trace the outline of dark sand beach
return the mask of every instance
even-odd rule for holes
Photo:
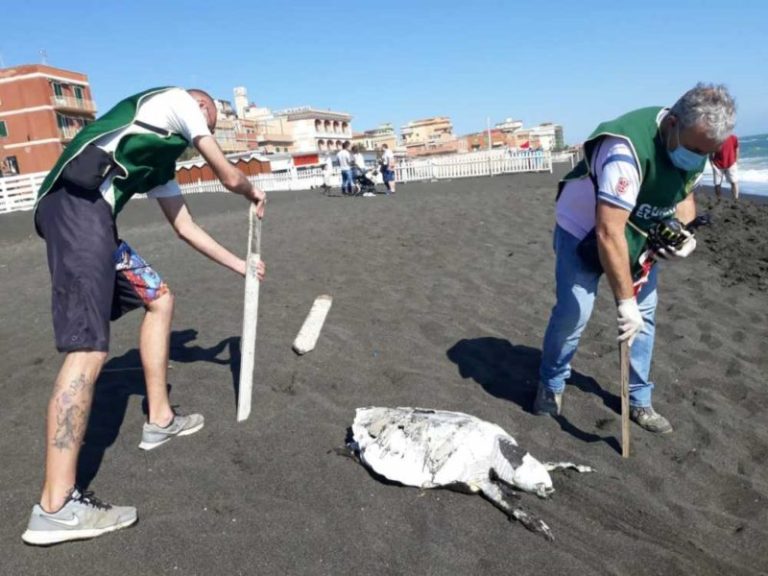
[[[498,574],[741,575],[768,573],[768,353],[768,204],[701,201],[713,214],[713,225],[699,232],[699,248],[688,261],[666,265],[661,275],[654,368],[654,405],[676,426],[674,434],[660,438],[632,426],[632,458],[620,458],[619,375],[614,305],[606,282],[576,360],[561,419],[531,415],[542,336],[554,298],[552,233],[556,174],[520,175],[399,186],[396,197],[328,198],[315,191],[272,193],[261,244],[269,275],[261,290],[253,412],[247,423],[235,423],[234,386],[239,361],[243,282],[178,241],[153,201],[133,200],[119,220],[122,236],[163,274],[177,296],[169,376],[173,402],[206,415],[205,429],[150,452],[138,451],[142,421],[143,381],[137,351],[139,312],[113,324],[111,356],[97,386],[79,479],[107,501],[139,507],[137,526],[93,540],[45,548],[26,547],[20,538],[42,481],[44,409],[61,359],[53,347],[44,243],[32,236],[31,212],[0,215],[0,366],[0,573],[4,575],[494,575]],[[540,460],[568,460],[594,466],[595,474],[562,473],[554,476],[556,492],[549,501],[523,494],[520,504],[549,523],[556,540],[551,543],[512,522],[483,498],[441,490],[425,491],[380,482],[354,461],[337,455],[358,406],[413,406],[462,411],[499,424]],[[242,255],[247,237],[247,205],[238,196],[205,194],[188,197],[193,212],[206,231]],[[300,358],[290,346],[316,295],[328,293],[335,299],[316,349]]]

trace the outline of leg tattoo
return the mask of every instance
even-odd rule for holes
[[[67,388],[59,391],[55,400],[56,420],[56,429],[53,440],[53,446],[61,450],[68,450],[78,445],[82,441],[87,421],[87,410],[90,400],[91,391],[88,387],[88,381],[85,374],[81,374],[70,382]]]

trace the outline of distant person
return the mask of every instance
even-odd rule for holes
[[[342,194],[352,194],[354,185],[352,169],[351,164],[353,160],[349,151],[350,145],[349,141],[343,142],[342,149],[337,154],[337,161],[341,170],[342,182]]]
[[[715,154],[712,155],[710,159],[713,170],[713,178],[714,188],[717,198],[721,198],[721,186],[724,175],[729,182],[734,199],[738,200],[739,196],[738,167],[737,163],[738,159],[739,142],[736,135],[732,134],[726,140]]]
[[[593,309],[601,274],[604,270],[616,301],[619,339],[630,343],[630,419],[646,430],[657,433],[672,432],[672,424],[652,407],[653,383],[649,380],[655,331],[657,267],[652,267],[647,278],[639,278],[640,258],[647,245],[646,234],[661,222],[674,217],[687,224],[697,216],[693,188],[703,172],[707,155],[717,151],[733,129],[735,120],[735,103],[724,86],[697,84],[669,108],[652,107],[636,110],[599,125],[584,144],[584,159],[561,181],[557,198],[554,237],[556,302],[544,337],[539,384],[533,410],[537,414],[560,415],[565,382],[571,375],[571,362]],[[688,257],[697,245],[692,233],[684,231],[673,235],[658,255],[673,260]],[[644,281],[635,298],[635,284]]]
[[[175,178],[175,161],[190,144],[198,149],[224,187],[254,203],[260,219],[264,214],[266,195],[226,159],[213,136],[217,117],[214,101],[204,91],[162,87],[128,97],[78,133],[46,177],[38,193],[34,219],[38,233],[45,239],[52,284],[52,309],[56,348],[65,355],[49,402],[47,415],[45,479],[39,504],[34,505],[23,540],[29,544],[44,545],[92,537],[133,524],[138,518],[134,507],[108,505],[75,485],[78,457],[88,421],[94,386],[109,351],[111,321],[138,307],[144,307],[139,346],[147,392],[148,420],[143,426],[140,448],[149,451],[176,437],[195,433],[205,425],[202,414],[181,415],[170,404],[166,377],[174,297],[163,279],[117,234],[116,216],[136,192],[154,198],[178,236],[205,256],[242,276],[246,273],[246,262],[219,244],[194,222]],[[264,277],[263,263],[257,273]]]
[[[332,157],[329,153],[325,159],[323,167],[323,190],[325,194],[328,194],[331,189],[332,185],[333,161]]]
[[[380,163],[382,178],[387,190],[387,193],[391,194],[395,193],[396,186],[395,177],[395,161],[393,152],[389,148],[386,143],[382,145],[382,154]]]
[[[353,154],[352,159],[353,172],[354,184],[356,192],[360,194],[361,188],[360,179],[364,176],[366,169],[365,164],[365,160],[360,147],[356,145],[352,149]]]

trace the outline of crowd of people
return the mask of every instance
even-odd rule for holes
[[[375,196],[375,181],[377,173],[380,173],[385,187],[385,194],[395,194],[395,159],[394,154],[386,143],[381,148],[377,167],[367,166],[364,154],[364,148],[358,145],[350,146],[350,142],[345,142],[335,156],[341,175],[341,191],[343,195]],[[331,180],[333,172],[333,157],[329,154],[325,159],[323,171],[324,181],[324,186],[328,191],[331,187]]]

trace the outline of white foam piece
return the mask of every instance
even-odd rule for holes
[[[293,344],[293,349],[297,354],[302,355],[314,349],[323,325],[332,303],[332,297],[329,295],[320,295],[315,300]]]

